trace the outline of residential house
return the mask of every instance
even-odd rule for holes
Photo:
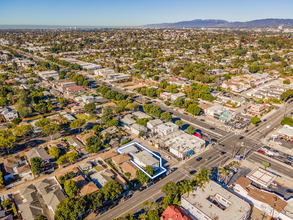
[[[171,97],[172,93],[167,92],[163,92],[161,93],[160,94],[160,98],[164,99],[165,100],[171,100]]]
[[[139,166],[143,167],[150,166],[154,168],[154,171],[156,171],[160,169],[160,163],[158,159],[148,152],[144,150],[137,152],[132,152],[128,154],[132,157],[132,158],[134,162],[138,164]]]
[[[49,155],[43,147],[35,147],[37,148],[32,148],[32,149],[26,152],[25,151],[25,156],[26,156],[28,161],[30,162],[31,159],[35,157],[40,157],[43,161],[44,162],[50,162],[50,163],[54,161],[54,160],[51,155]]]
[[[85,148],[83,144],[74,136],[70,137],[69,137],[67,141],[69,145],[72,145],[79,154],[84,155],[88,155],[88,153]]]
[[[14,200],[17,205],[19,214],[21,215],[23,220],[30,220],[35,219],[38,215],[42,215],[43,213],[43,208],[41,204],[38,199],[37,195],[36,190],[33,184],[31,184],[27,186],[20,189],[13,194],[13,196]]]
[[[80,134],[76,135],[76,137],[79,141],[85,145],[86,145],[87,142],[86,139],[92,136],[96,136],[94,132],[92,130],[92,132],[84,134]]]
[[[34,184],[38,192],[42,197],[48,209],[52,211],[52,212],[54,215],[56,211],[59,203],[66,198],[66,196],[63,192],[60,186],[57,182],[57,180],[53,177],[36,182],[35,184]]]
[[[81,113],[85,112],[84,111],[84,107],[82,106],[76,106],[71,108],[71,112],[76,114]]]
[[[6,107],[2,109],[1,113],[7,121],[11,121],[16,118],[18,118],[18,112],[15,110],[11,110],[10,108]]]
[[[120,169],[124,172],[123,173],[129,172],[127,173],[130,173],[132,178],[135,179],[136,177],[136,173],[138,169],[134,164],[129,161],[126,162],[120,165]]]
[[[174,101],[178,98],[185,98],[186,96],[186,94],[182,93],[178,92],[180,93],[175,93],[171,95],[171,100]]]
[[[132,158],[128,155],[124,153],[125,154],[120,154],[114,157],[112,157],[112,162],[117,166],[119,166],[126,162],[130,161]]]
[[[24,157],[20,156],[15,156],[4,159],[3,156],[0,160],[1,165],[2,163],[2,168],[4,180],[7,180],[16,176],[16,175],[22,177],[26,175],[31,175],[31,171],[30,167],[27,163]]]
[[[86,180],[85,179],[82,175],[79,175],[71,179],[72,180],[76,182],[77,184],[78,192],[81,193],[82,196],[84,196],[91,193],[98,191],[99,189],[93,182],[89,182]]]

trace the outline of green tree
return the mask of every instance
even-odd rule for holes
[[[6,209],[9,205],[10,207],[11,202],[12,202],[10,198],[8,198],[6,199],[1,201],[1,205]]]
[[[183,106],[185,102],[185,98],[176,98],[178,99],[174,100],[173,105],[177,107],[182,107]]]
[[[197,104],[190,104],[187,109],[186,111],[194,115],[199,115],[201,111],[200,107],[197,106]]]
[[[168,106],[170,105],[170,102],[169,101],[165,101],[164,104]]]
[[[16,127],[14,131],[14,134],[17,136],[24,136],[28,134],[32,131],[33,127],[32,125],[23,125]]]
[[[157,210],[159,208],[159,204],[155,202],[152,202],[147,200],[142,203],[142,208],[146,211],[153,210]]]
[[[0,170],[0,185],[1,187],[4,183],[3,174]]]
[[[50,134],[51,138],[51,142],[52,141],[53,135],[60,132],[61,128],[57,123],[51,123],[49,124],[48,124],[44,126],[41,128],[42,132],[42,134],[47,135],[45,136],[49,136]]]
[[[84,119],[77,118],[79,119],[75,119],[75,120],[71,122],[70,127],[72,129],[79,128],[79,133],[81,128],[86,122],[86,120]]]
[[[167,112],[161,113],[160,119],[161,117],[161,119],[167,121],[165,122],[169,122],[172,121],[172,117],[171,113]]]
[[[118,92],[114,90],[110,90],[105,94],[105,98],[110,99],[115,99],[116,95],[118,94]]]
[[[290,79],[285,79],[283,82],[283,84],[290,84]]]
[[[209,169],[205,167],[203,167],[199,170],[201,171],[195,175],[194,179],[196,184],[201,188],[202,188],[202,187],[205,183],[209,182],[210,178],[212,175]]]
[[[34,219],[37,220],[47,220],[47,217],[43,215],[39,215]]]
[[[156,96],[156,89],[154,88],[148,88],[146,91],[146,95],[152,98]]]
[[[35,106],[35,111],[39,112],[39,113],[43,114],[47,112],[47,105],[43,102],[40,103]]]
[[[93,132],[94,130],[95,134],[99,134],[99,133],[101,129],[102,128],[98,125],[96,125],[93,127]]]
[[[101,191],[103,195],[105,200],[108,201],[108,200],[112,200],[117,197],[123,192],[123,188],[118,182],[114,180],[109,180],[101,189]]]
[[[184,123],[180,120],[176,120],[175,123],[175,124],[179,126],[179,128],[182,128],[183,124]]]
[[[83,197],[76,199],[69,197],[60,202],[57,206],[57,209],[55,213],[55,219],[58,220],[74,220],[78,219],[79,216],[85,212],[87,203]]]
[[[119,101],[124,100],[125,99],[125,95],[120,93],[118,93],[115,97],[116,100]]]
[[[263,162],[262,164],[265,168],[265,169],[270,166],[270,163],[266,162]]]
[[[45,126],[46,125],[50,124],[50,120],[46,118],[43,118],[39,120],[35,123],[36,126],[41,128]]]
[[[164,199],[162,203],[162,207],[164,210],[167,209],[168,206],[173,204],[173,197],[170,193],[169,195],[167,195]]]
[[[188,195],[189,197],[189,193],[192,191],[193,187],[193,183],[192,181],[184,180],[181,184],[180,188],[179,186],[180,194],[182,195],[186,193],[188,193]]]
[[[176,196],[180,191],[179,185],[177,183],[170,181],[168,182],[162,187],[161,192],[165,193],[166,196],[170,195],[172,196]]]
[[[95,107],[95,103],[91,102],[92,103],[85,104],[84,107],[86,113],[90,114],[94,112],[96,105]]]
[[[103,110],[103,111],[101,119],[102,122],[108,125],[111,120],[113,119],[114,115],[112,110],[110,106],[106,106]]]
[[[48,150],[50,155],[55,159],[58,159],[61,151],[60,150],[60,149],[55,146],[52,147]]]
[[[158,106],[153,106],[150,110],[149,114],[155,117],[159,117],[161,114],[162,113],[162,109]]]
[[[150,111],[153,107],[153,105],[151,104],[147,104],[143,106],[143,108],[144,112],[149,113],[150,113]]]
[[[186,131],[188,134],[194,134],[195,130],[196,129],[192,126],[189,126]]]
[[[67,99],[61,97],[60,99],[59,97],[59,103],[61,108],[66,107],[69,103]]]
[[[64,185],[64,189],[66,193],[69,197],[74,197],[76,195],[78,187],[77,188],[77,184],[76,182],[72,180],[67,180],[69,181],[66,181]]]
[[[118,126],[119,123],[118,120],[112,120],[109,122],[109,126]]]
[[[85,147],[88,152],[91,153],[97,153],[103,148],[103,144],[100,138],[101,137],[95,136],[91,136],[86,139],[86,143]]]
[[[133,110],[132,111],[139,108],[138,104],[134,103],[130,103],[126,105],[125,108],[125,109],[129,110]]]
[[[251,123],[256,124],[259,122],[260,122],[260,118],[259,118],[256,116],[255,116],[251,118]]]
[[[67,158],[69,162],[73,162],[77,160],[79,156],[79,154],[75,152],[71,152],[66,154],[66,158]]]
[[[137,170],[136,172],[137,180],[142,183],[147,183],[151,180],[150,179],[145,173],[140,170]],[[148,166],[144,168],[143,168],[148,174],[152,175],[154,174],[154,170],[153,167],[149,166]]]
[[[282,121],[281,122],[282,125],[286,125],[285,124],[290,126],[293,127],[293,119],[288,117],[284,117]]]
[[[10,130],[0,130],[0,148],[4,150],[7,150],[9,154],[9,150],[14,148],[16,145],[18,141],[18,138],[15,136],[13,134]]]
[[[148,210],[147,216],[148,214],[148,219],[151,220],[160,220],[160,218],[159,211],[157,210],[150,210],[149,212]]]
[[[41,170],[41,169],[43,166],[43,162],[41,158],[39,157],[35,157],[31,158],[30,162],[31,166],[31,170],[34,175],[37,176],[40,174]]]

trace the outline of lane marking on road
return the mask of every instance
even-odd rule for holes
[[[127,213],[134,208],[141,204],[145,201],[162,192],[160,191],[162,190],[159,191],[154,194],[153,194],[149,197],[143,201],[137,204],[123,213],[119,215],[114,219],[116,219],[123,215]],[[187,175],[183,176],[180,180],[176,181],[178,182],[184,179]]]

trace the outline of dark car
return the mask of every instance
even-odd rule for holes
[[[200,119],[200,121],[206,121],[204,119]]]
[[[289,193],[293,193],[293,190],[288,188],[287,190],[286,188],[286,192]]]
[[[244,138],[245,137],[241,136],[239,138],[240,140]]]
[[[177,167],[175,167],[171,169],[171,172],[175,172],[173,171],[177,170]]]
[[[99,213],[98,215],[101,215],[107,211],[107,208],[103,208]]]
[[[189,172],[190,175],[194,175],[197,171],[195,170],[193,170]]]
[[[202,157],[199,157],[195,160],[198,161],[202,160]]]
[[[246,133],[250,131],[249,130],[245,130]]]
[[[226,154],[226,152],[224,151],[222,151],[221,154],[222,155]]]
[[[137,190],[142,191],[147,188],[144,186],[142,187],[141,187]]]
[[[206,158],[207,161],[211,159],[213,157],[210,156]]]
[[[126,195],[122,200],[122,201],[126,201],[132,197],[132,194],[128,195]]]
[[[287,161],[284,161],[285,164],[290,165],[291,165],[291,162]]]
[[[210,127],[210,130],[215,130],[215,128],[214,127]]]
[[[109,209],[111,209],[119,204],[117,203],[119,202],[116,202],[112,203],[109,207]]]
[[[268,119],[264,119],[263,122],[266,122],[267,120]]]

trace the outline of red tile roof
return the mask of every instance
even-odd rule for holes
[[[192,219],[183,209],[183,208],[173,205],[169,205],[166,210],[162,213],[161,218],[161,220],[192,220]]]

